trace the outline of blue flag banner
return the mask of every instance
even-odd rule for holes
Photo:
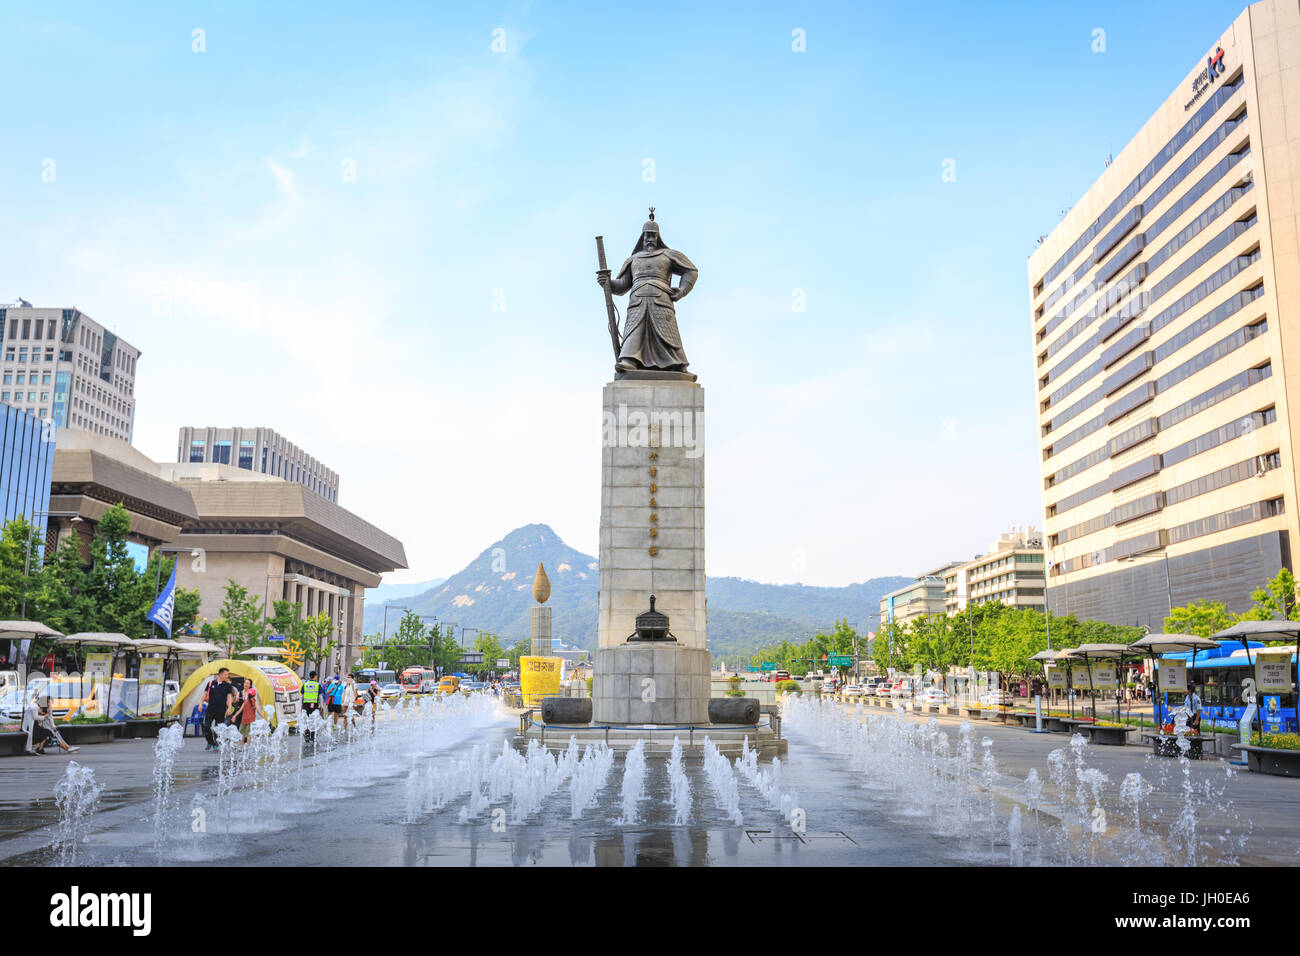
[[[176,566],[174,562],[173,568],[166,585],[155,601],[145,618],[155,623],[165,631],[169,638],[171,637],[176,581]]]

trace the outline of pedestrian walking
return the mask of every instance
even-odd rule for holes
[[[344,702],[346,690],[344,682],[335,674],[328,685],[326,691],[329,712],[332,716],[335,727],[344,713]]]
[[[349,716],[351,725],[355,726],[355,715],[361,712],[363,704],[357,700],[360,695],[355,673],[350,672],[342,682],[344,708],[344,713]]]
[[[317,679],[317,672],[312,670],[303,684],[302,691],[303,713],[304,741],[310,743],[314,738],[314,733],[306,728],[306,722],[310,715],[318,711],[320,706],[321,685]]]
[[[206,693],[206,707],[204,715],[204,735],[207,742],[206,750],[218,750],[218,742],[213,726],[226,723],[238,692],[230,680],[230,670],[222,666],[219,670],[215,681],[210,684]]]
[[[1194,688],[1190,688],[1184,703],[1188,714],[1187,727],[1199,733],[1201,719],[1201,709],[1202,703],[1200,698],[1195,692]]]
[[[265,712],[260,703],[259,696],[251,678],[246,678],[244,687],[238,704],[239,726],[240,732],[243,739],[243,744],[248,745],[252,724],[260,717],[265,717]]]

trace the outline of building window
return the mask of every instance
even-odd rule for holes
[[[191,444],[189,460],[192,463],[204,462],[205,458],[206,444],[204,440],[193,440]]]

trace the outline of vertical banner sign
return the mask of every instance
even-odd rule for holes
[[[1288,694],[1291,690],[1291,650],[1272,651],[1259,650],[1256,655],[1255,674],[1257,692],[1264,694]]]
[[[139,674],[139,703],[138,712],[141,717],[161,717],[163,706],[163,672],[164,658],[143,658],[140,663]]]
[[[87,653],[85,657],[85,684],[92,688],[101,685],[106,685],[110,682],[112,657],[111,653]]]
[[[1274,733],[1283,732],[1281,713],[1280,696],[1275,694],[1263,695],[1263,707],[1261,711],[1261,718],[1266,732]]]
[[[1072,683],[1073,688],[1077,690],[1087,690],[1094,686],[1090,677],[1090,668],[1082,663],[1071,665]]]
[[[1066,689],[1067,683],[1067,677],[1065,669],[1055,665],[1051,665],[1046,668],[1048,685],[1051,689],[1058,690],[1062,690]]]
[[[1167,661],[1161,660],[1158,666],[1158,691],[1183,693],[1187,691],[1186,673],[1187,667],[1185,663],[1180,661]]]
[[[1111,663],[1098,663],[1092,665],[1093,677],[1093,686],[1097,689],[1115,689],[1117,685],[1117,674],[1115,665]]]

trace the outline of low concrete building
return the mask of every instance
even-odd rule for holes
[[[299,482],[333,503],[338,501],[339,475],[272,429],[264,427],[183,427],[179,430],[176,462],[180,463],[229,465],[250,472]]]
[[[219,617],[227,583],[233,579],[260,602],[291,601],[301,604],[304,617],[326,613],[334,623],[337,664],[348,667],[359,657],[365,589],[379,585],[382,573],[406,567],[402,542],[300,484],[226,465],[156,463],[121,440],[72,430],[58,434],[50,510],[73,512],[84,519],[72,527],[88,541],[98,520],[111,505],[121,502],[131,515],[131,540],[181,553],[177,574],[177,586],[200,590],[200,620]]]
[[[129,540],[151,549],[176,541],[184,524],[198,519],[192,498],[184,491],[162,478],[154,462],[121,439],[80,429],[58,430],[52,468],[49,510],[63,515],[50,517],[47,545],[57,546],[67,534],[77,534],[85,559],[89,562],[89,543],[102,516],[112,505],[123,504],[130,518]],[[74,523],[72,515],[82,519]]]
[[[340,664],[347,668],[360,656],[365,588],[377,587],[384,572],[406,567],[406,556],[401,542],[301,484],[245,471],[233,465],[160,465],[162,474],[191,495],[198,517],[185,525],[175,544],[202,552],[203,560],[197,567],[182,561],[177,578],[179,587],[198,587],[201,595],[200,617],[218,617],[227,581],[233,580],[270,606],[278,599],[299,603],[305,616],[328,615],[334,623]]]
[[[951,562],[920,575],[913,583],[882,596],[880,604],[880,617],[882,625],[892,622],[901,625],[924,615],[941,613],[945,611],[944,589],[946,572],[960,564],[956,562]]]
[[[1044,605],[1045,579],[1045,565],[1042,534],[1037,528],[1027,527],[1023,529],[1012,528],[991,544],[988,552],[966,563],[949,569],[944,575],[944,602],[947,613],[959,613],[969,604],[982,604],[997,601],[1008,607],[1042,609]]]

